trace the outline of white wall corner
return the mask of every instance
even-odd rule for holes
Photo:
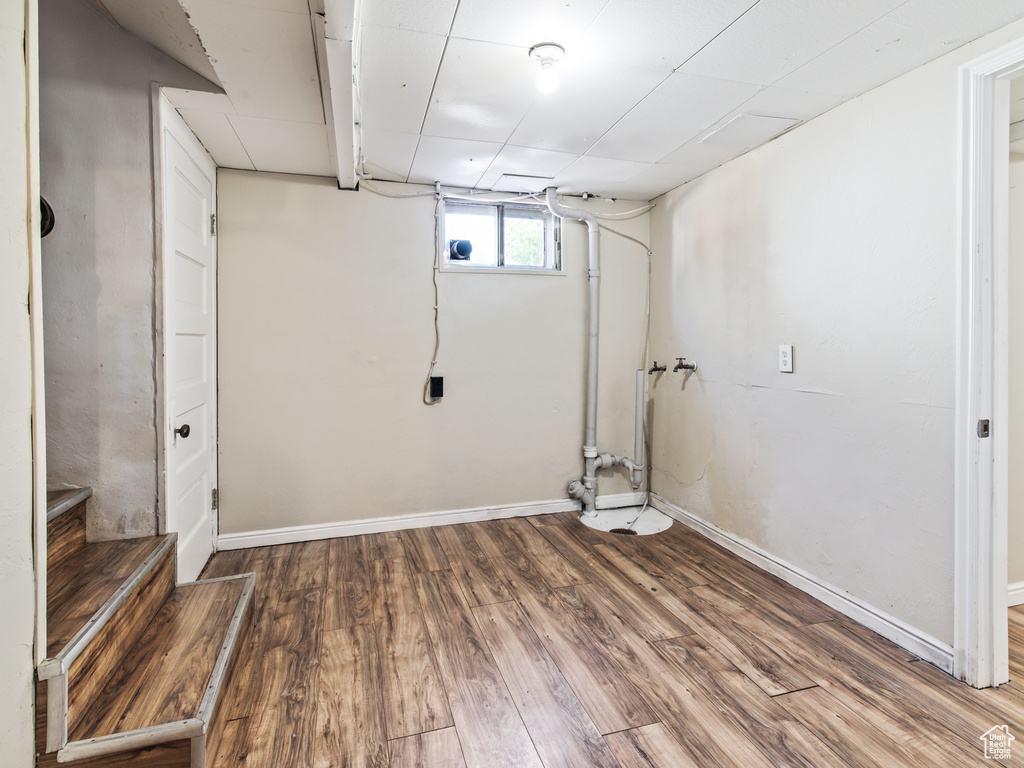
[[[580,503],[569,499],[560,499],[519,504],[423,513],[329,523],[297,526],[220,535],[217,540],[217,550],[229,550],[361,535],[374,533],[475,522],[507,518],[559,513],[569,511],[579,511]]]
[[[949,673],[953,670],[953,651],[952,647],[830,584],[736,536],[690,513],[657,494],[652,494],[652,504],[655,508],[765,571],[778,577],[916,655]]]

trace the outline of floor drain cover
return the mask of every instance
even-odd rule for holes
[[[634,536],[637,535],[636,531],[628,528],[614,528],[609,531],[614,534],[625,535],[630,535]]]

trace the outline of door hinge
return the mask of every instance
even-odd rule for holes
[[[212,489],[211,508],[213,510],[217,510],[219,503],[219,492],[217,488]]]
[[[990,420],[986,419],[983,419],[978,421],[977,430],[977,434],[979,438],[989,438],[991,430],[990,425]]]
[[[210,221],[211,221],[210,232],[211,236],[216,236],[216,214],[211,214]]]

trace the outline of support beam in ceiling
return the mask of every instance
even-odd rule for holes
[[[339,187],[343,189],[352,189],[356,187],[359,153],[358,66],[359,24],[359,0],[310,0],[310,5],[325,120],[328,127],[328,138]]]

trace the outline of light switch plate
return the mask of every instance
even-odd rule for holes
[[[794,369],[793,364],[793,345],[787,344],[779,345],[779,371],[785,373],[793,373]]]

